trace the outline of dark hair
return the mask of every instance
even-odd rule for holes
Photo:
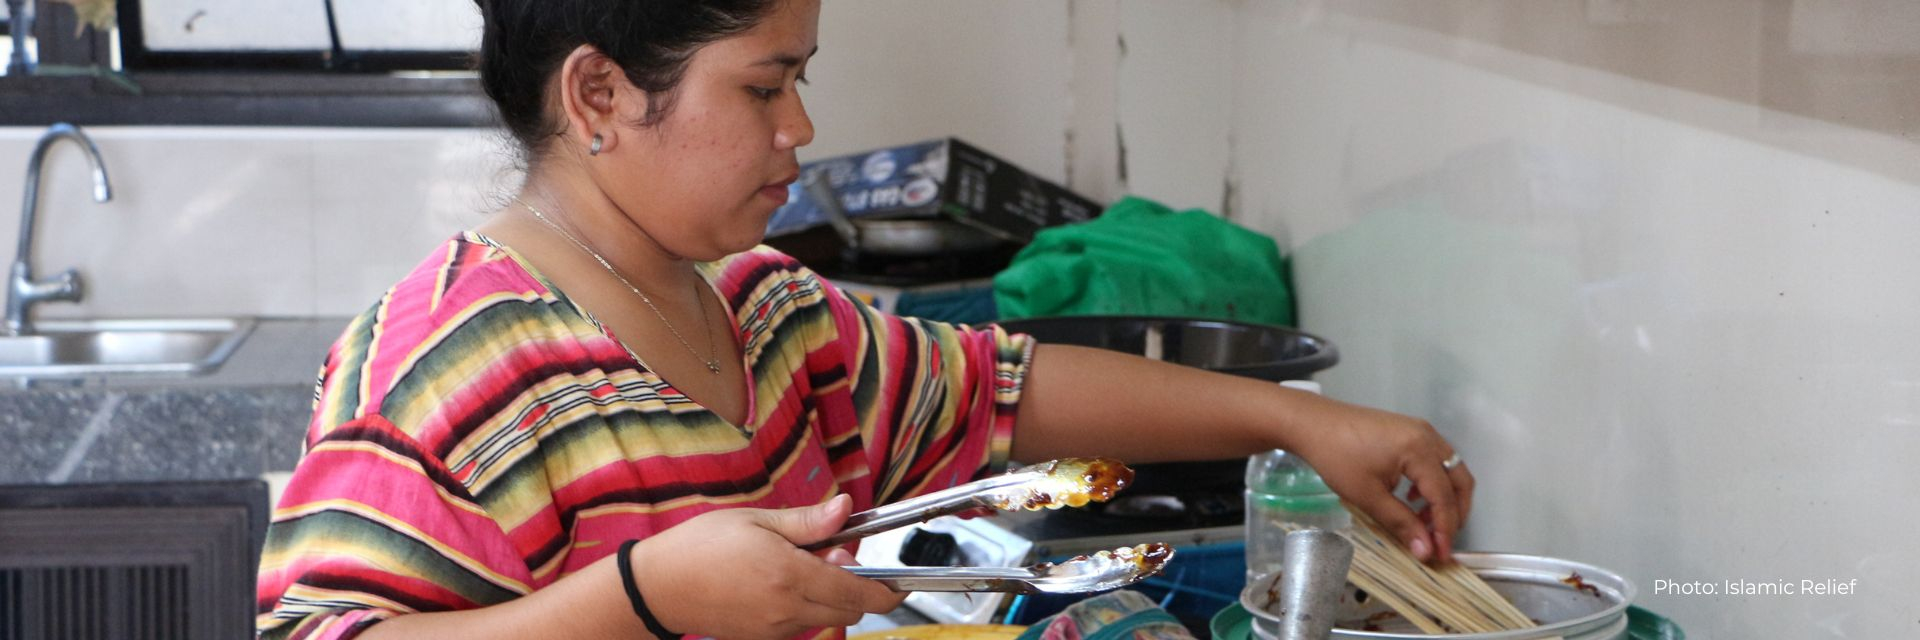
[[[628,80],[648,94],[648,112],[641,124],[653,124],[671,108],[673,94],[694,52],[706,44],[748,30],[764,17],[776,0],[475,0],[484,16],[484,29],[476,64],[482,86],[497,107],[503,123],[529,154],[537,156],[549,138],[565,131],[562,123],[552,122],[547,110],[546,85],[569,54],[581,44],[594,46],[622,67]]]

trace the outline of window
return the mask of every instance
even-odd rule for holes
[[[480,16],[472,0],[408,0],[404,3],[369,0],[121,0],[120,29],[129,69],[294,69],[342,72],[441,71],[462,70],[479,40]]]
[[[58,120],[84,124],[150,124],[328,126],[481,126],[493,122],[492,110],[467,67],[480,30],[479,12],[471,0],[409,0],[397,3],[379,0],[116,0],[117,28],[82,28],[72,4],[50,0],[7,0],[35,5],[24,15],[40,51],[33,73],[0,78],[0,125],[42,126]]]
[[[13,23],[11,11],[0,13],[0,76],[4,76],[9,72],[14,48]]]

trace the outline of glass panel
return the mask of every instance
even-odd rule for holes
[[[332,49],[332,41],[328,29],[325,0],[141,0],[141,23],[145,47],[152,51],[323,51]]]
[[[473,0],[409,0],[402,2],[387,0],[335,0],[332,2],[342,50],[350,51],[472,51],[478,48],[482,25],[480,11]]]
[[[0,2],[0,33],[4,33],[0,38],[0,76],[5,76],[10,65],[15,46],[13,34],[13,24],[10,6]],[[30,19],[32,11],[32,3],[28,2],[22,6]],[[28,49],[26,53],[31,63],[34,51]],[[31,42],[23,42],[21,46],[31,46]]]

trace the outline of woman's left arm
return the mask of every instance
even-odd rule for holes
[[[1018,408],[1013,443],[1013,459],[1031,461],[1071,456],[1106,456],[1133,463],[1233,458],[1279,447],[1299,454],[1316,468],[1332,489],[1392,530],[1419,557],[1448,561],[1454,535],[1470,510],[1474,479],[1463,464],[1446,470],[1441,463],[1455,453],[1452,447],[1424,420],[1333,400],[1266,381],[1206,371],[1115,352],[1064,345],[1037,345]],[[1391,492],[1405,476],[1429,506],[1418,514]]]

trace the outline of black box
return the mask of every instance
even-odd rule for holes
[[[900,219],[946,217],[972,225],[1015,244],[1025,244],[1042,228],[1092,219],[1102,211],[1103,206],[957,139],[943,138],[909,145],[820,160],[802,165],[801,178],[822,169],[851,219]],[[795,235],[826,226],[828,219],[800,182],[790,187],[788,203],[775,212],[769,222],[767,238]]]

